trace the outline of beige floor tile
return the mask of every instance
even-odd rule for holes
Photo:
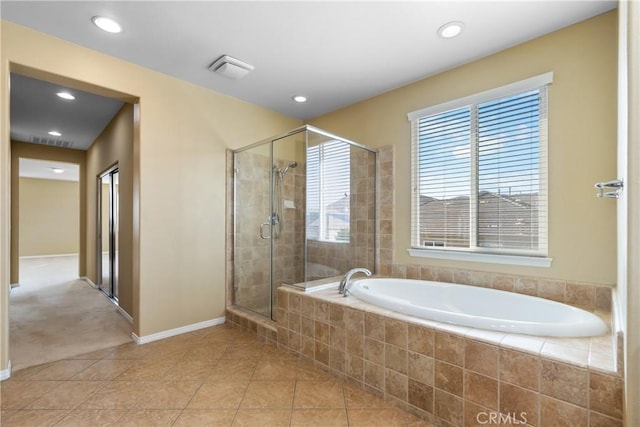
[[[183,345],[177,343],[165,342],[162,340],[144,345],[149,346],[148,351],[144,357],[145,360],[184,360],[187,352]]]
[[[161,360],[136,360],[132,366],[117,377],[115,379],[119,381],[144,381],[163,380],[175,365],[176,361],[163,359]]]
[[[315,426],[320,427],[333,426],[338,427],[343,426],[345,427],[349,425],[348,423],[347,414],[345,409],[297,409],[292,412],[291,423],[290,422],[291,427],[306,426]]]
[[[349,384],[343,384],[346,404],[348,408],[388,408],[390,405],[382,399],[377,397],[370,393],[368,393],[361,389]]]
[[[259,361],[257,365],[252,380],[294,380],[297,374],[296,369],[297,364],[295,360],[287,359],[277,359],[267,358]]]
[[[146,383],[146,392],[137,401],[135,408],[140,409],[184,409],[201,385],[201,382],[179,382],[155,381]]]
[[[190,359],[185,359],[184,361],[176,364],[173,368],[166,372],[164,379],[168,381],[199,381],[201,382],[208,378],[212,373],[214,365],[212,361],[204,359],[198,359],[194,360]]]
[[[216,361],[221,358],[226,351],[228,346],[212,346],[207,343],[201,343],[195,348],[188,350],[185,356],[185,360],[200,361],[207,361],[211,362]]]
[[[73,409],[77,407],[92,396],[96,392],[108,384],[100,381],[65,381],[59,386],[28,405],[26,408],[31,409]]]
[[[64,383],[60,381],[40,381],[36,382],[26,381],[17,381],[12,378],[1,383],[0,388],[2,399],[1,409],[19,409],[23,408],[50,391]]]
[[[230,359],[222,358],[214,366],[209,377],[206,380],[207,382],[212,381],[237,380],[251,379],[255,371],[258,361],[254,359]]]
[[[68,413],[68,410],[9,410],[7,411],[2,411],[1,417],[2,425],[4,427],[42,427],[54,425]]]
[[[41,364],[43,365],[34,366],[26,368],[16,370],[12,369],[11,376],[11,380],[16,381],[22,381],[26,380],[35,373],[47,368],[51,364]]]
[[[279,349],[275,345],[269,344],[265,344],[262,353],[262,359],[274,359],[294,361],[298,361],[299,357],[292,353]]]
[[[294,408],[345,408],[345,402],[343,390],[341,381],[335,380],[329,380],[327,381],[297,381],[294,402]]]
[[[61,420],[55,427],[96,427],[109,426],[115,424],[128,410],[89,410],[77,409],[72,411]]]
[[[310,362],[300,360],[296,368],[297,376],[297,380],[311,380],[309,381],[318,380],[331,380],[336,379],[329,372],[323,371],[315,366]]]
[[[350,384],[344,383],[307,361],[257,341],[255,337],[224,325],[145,345],[124,345],[16,372],[14,377],[1,384],[2,426],[22,425],[31,427],[56,423],[60,426],[104,426],[112,424],[130,426],[281,426],[398,426],[428,427],[427,423]],[[175,359],[180,354],[184,359]]]
[[[146,384],[141,382],[121,381],[110,382],[103,388],[95,393],[92,398],[87,400],[79,406],[79,409],[130,409],[134,408],[137,402],[146,392]]]
[[[401,426],[403,427],[407,425],[408,414],[394,408],[381,409],[369,408],[357,408],[348,410],[349,427],[392,427]]]
[[[247,382],[243,381],[236,381],[232,382],[204,383],[193,397],[187,406],[188,409],[234,409],[238,407],[245,393],[247,386]]]
[[[43,369],[39,370],[28,376],[25,380],[32,381],[63,380],[67,380],[97,362],[96,360],[60,360],[46,365]]]
[[[264,344],[257,342],[251,342],[249,343],[236,345],[229,347],[222,357],[225,358],[238,359],[258,359],[262,357],[262,352],[264,348]]]
[[[243,398],[240,407],[241,409],[256,408],[284,408],[291,409],[293,400],[295,385],[295,381],[252,381],[249,385]]]
[[[142,409],[140,410],[133,410],[127,411],[117,423],[118,426],[127,427],[152,427],[171,426],[180,414],[181,410],[150,410]]]
[[[140,345],[133,343],[128,343],[116,347],[113,349],[114,351],[107,355],[104,359],[143,359],[151,352],[150,348],[144,345]]]
[[[129,359],[107,359],[105,360],[100,360],[72,377],[71,380],[110,380],[114,379],[132,367],[135,362]]]
[[[291,411],[289,410],[265,409],[260,410],[256,409],[243,409],[239,410],[233,423],[233,427],[254,427],[265,426],[272,427],[289,426]]]
[[[113,353],[114,349],[113,347],[109,347],[111,348],[106,348],[75,356],[68,357],[68,359],[81,359],[96,360],[100,360],[104,358]]]
[[[231,426],[237,411],[235,410],[210,410],[186,409],[180,414],[173,427],[201,426],[214,427],[227,427]]]

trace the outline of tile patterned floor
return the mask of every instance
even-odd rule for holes
[[[0,423],[3,427],[18,426],[205,426],[430,426],[430,424],[392,406],[377,398],[314,367],[308,362],[259,342],[255,337],[224,324],[145,345],[126,344],[47,364],[16,371],[9,380],[0,383],[1,410]]]

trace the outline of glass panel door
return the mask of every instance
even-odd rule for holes
[[[234,229],[234,303],[242,307],[266,316],[271,317],[270,258],[272,227],[270,196],[271,178],[271,144],[267,143],[234,154],[235,207]]]
[[[277,307],[277,288],[285,284],[293,285],[304,281],[305,189],[305,168],[306,132],[298,132],[273,141],[272,179],[272,212],[273,224],[271,244],[272,248],[271,273],[272,301],[272,307]],[[272,317],[275,321],[275,309],[272,309]]]

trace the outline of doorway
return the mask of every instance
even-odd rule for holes
[[[118,237],[119,231],[119,169],[116,164],[98,176],[97,209],[98,216],[97,221],[97,268],[98,286],[101,291],[114,301],[118,302],[118,271],[119,241]]]

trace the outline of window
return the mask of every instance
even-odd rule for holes
[[[350,145],[340,141],[329,141],[318,145],[307,148],[307,212],[306,233],[308,239],[335,242],[349,242],[350,218]]]
[[[543,75],[497,89],[408,114],[412,125],[412,248],[424,251],[457,251],[509,255],[547,256],[547,215],[546,86],[552,81],[552,73]],[[425,256],[415,251],[410,251],[412,255]]]

